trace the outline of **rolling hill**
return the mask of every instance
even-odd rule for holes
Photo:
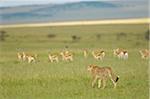
[[[0,24],[5,24],[24,23],[30,23],[56,21],[63,21],[90,20],[108,19],[133,18],[146,17],[148,16],[147,7],[149,7],[144,5],[147,3],[140,3],[135,5],[134,2],[130,3],[122,3],[118,1],[119,2],[109,2],[91,1],[85,1],[81,2],[77,2],[60,4],[53,4],[35,5],[18,6],[14,7],[1,7],[0,10],[1,21]]]

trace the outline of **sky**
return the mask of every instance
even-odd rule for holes
[[[85,1],[109,1],[107,0],[0,0],[0,4],[1,8],[3,6],[10,6],[23,5],[28,5],[37,4],[41,4],[54,3],[61,3],[72,2]]]
[[[125,0],[0,0],[0,7],[5,7],[14,6],[25,5],[40,4],[55,3],[62,3],[71,2],[86,1],[127,1]],[[140,1],[138,0],[130,0],[133,1]]]
[[[39,4],[55,3],[61,3],[72,2],[85,1],[114,1],[112,0],[0,0],[0,7],[14,6],[22,5],[26,5]]]

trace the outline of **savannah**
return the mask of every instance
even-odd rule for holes
[[[148,49],[149,42],[147,38],[147,33],[149,33],[149,24],[145,23],[135,24],[107,24],[83,25],[61,26],[47,26],[35,27],[37,26],[29,27],[5,27],[1,28],[1,32],[4,32],[5,35],[1,35],[0,48],[0,99],[149,99],[149,73],[148,75],[149,66],[148,65],[149,59],[142,59],[139,50]],[[105,89],[94,87],[91,86],[92,78],[90,74],[87,70],[87,68],[90,64],[94,64],[100,67],[110,66],[113,70],[120,78],[115,89],[113,85],[109,79]],[[49,53],[59,53],[64,50],[68,50],[73,53],[73,61],[63,61],[61,57],[62,56],[58,56],[60,62],[50,62],[48,58]],[[37,59],[33,62],[29,63],[26,61],[19,61],[17,58],[17,52],[27,52],[37,54]],[[119,59],[113,55],[113,49],[117,48],[123,48],[127,50],[129,55],[127,60]],[[97,49],[103,49],[106,54],[103,60],[95,60],[90,52]],[[83,55],[83,51],[85,48],[88,52],[86,59]]]

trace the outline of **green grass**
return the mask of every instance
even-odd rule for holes
[[[139,49],[148,48],[148,41],[144,39],[145,33],[148,29],[148,24],[138,24],[136,25],[103,25],[81,26],[52,27],[48,27],[16,28],[8,28],[2,29],[6,31],[8,36],[4,42],[0,42],[0,81],[0,99],[149,99],[148,70],[148,60],[142,60],[139,53]],[[114,90],[111,81],[108,81],[107,85],[105,89],[91,88],[91,77],[86,69],[89,64],[96,64],[99,66],[111,66],[116,74],[120,76],[117,88]],[[71,51],[75,53],[75,58],[73,62],[67,62],[61,61],[58,63],[52,63],[48,62],[48,53],[53,52],[57,53],[65,49],[65,46],[68,46]],[[98,61],[94,60],[90,54],[87,59],[83,58],[82,51],[83,47],[89,49],[90,51],[97,48],[103,48],[106,52],[106,58],[102,61]],[[26,62],[20,62],[17,60],[16,53],[21,51],[30,52],[38,54],[38,61],[34,63],[29,64]],[[129,60],[120,60],[114,57],[113,58],[112,50],[118,47],[123,47],[129,51]],[[76,35],[82,38],[77,42],[73,42],[71,38],[72,35]],[[117,34],[122,32],[127,34],[119,39],[117,39]],[[48,38],[47,35],[49,34],[54,34],[57,36],[54,38]],[[101,35],[100,39],[96,38],[97,33]]]

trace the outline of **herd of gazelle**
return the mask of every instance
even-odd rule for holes
[[[115,89],[119,78],[120,77],[115,74],[110,66],[106,67],[100,67],[96,65],[92,65],[94,64],[87,66],[87,69],[91,74],[93,78],[92,85],[93,88],[96,84],[98,81],[98,88],[100,88],[104,89],[106,86],[106,82],[109,78],[111,80],[114,86]],[[59,62],[59,55],[61,56],[63,61],[73,61],[73,56],[75,55],[71,52],[67,50],[65,51],[60,52],[60,54],[56,54],[52,53],[48,54],[48,58],[50,62]],[[21,61],[27,61],[29,63],[34,62],[37,58],[37,54],[30,54],[23,52],[21,53],[17,53],[18,59]],[[120,59],[128,59],[128,51],[120,48],[116,48],[118,49],[113,50],[113,54],[114,56],[119,58]],[[103,60],[103,59],[105,56],[105,51],[101,49],[97,50],[95,50],[91,52],[91,53],[94,58],[94,59],[99,60]],[[144,59],[146,59],[150,57],[150,50],[146,49],[142,49],[144,50],[140,50],[139,53],[141,54],[141,58]],[[87,50],[83,50],[83,55],[86,59],[88,57],[89,51]]]
[[[50,53],[48,54],[48,58],[50,62],[59,62],[59,56],[61,56],[62,60],[65,61],[72,61],[75,59],[73,58],[74,54],[70,51],[67,50],[65,51],[60,52],[60,54]],[[34,62],[37,58],[37,54],[31,54],[23,52],[21,53],[17,53],[18,60],[23,61],[27,61],[29,63]],[[120,48],[115,49],[113,50],[113,54],[114,56],[119,58],[120,59],[128,59],[128,51],[124,49]],[[100,49],[96,50],[93,50],[91,53],[94,59],[99,60],[103,60],[103,57],[104,59],[106,53],[105,52],[104,50]],[[139,53],[141,54],[141,58],[144,59],[148,59],[146,58],[150,57],[150,51],[147,49],[142,49],[144,50],[140,50]],[[88,57],[89,53],[89,51],[85,49],[84,51],[83,49],[83,55],[86,59]]]

